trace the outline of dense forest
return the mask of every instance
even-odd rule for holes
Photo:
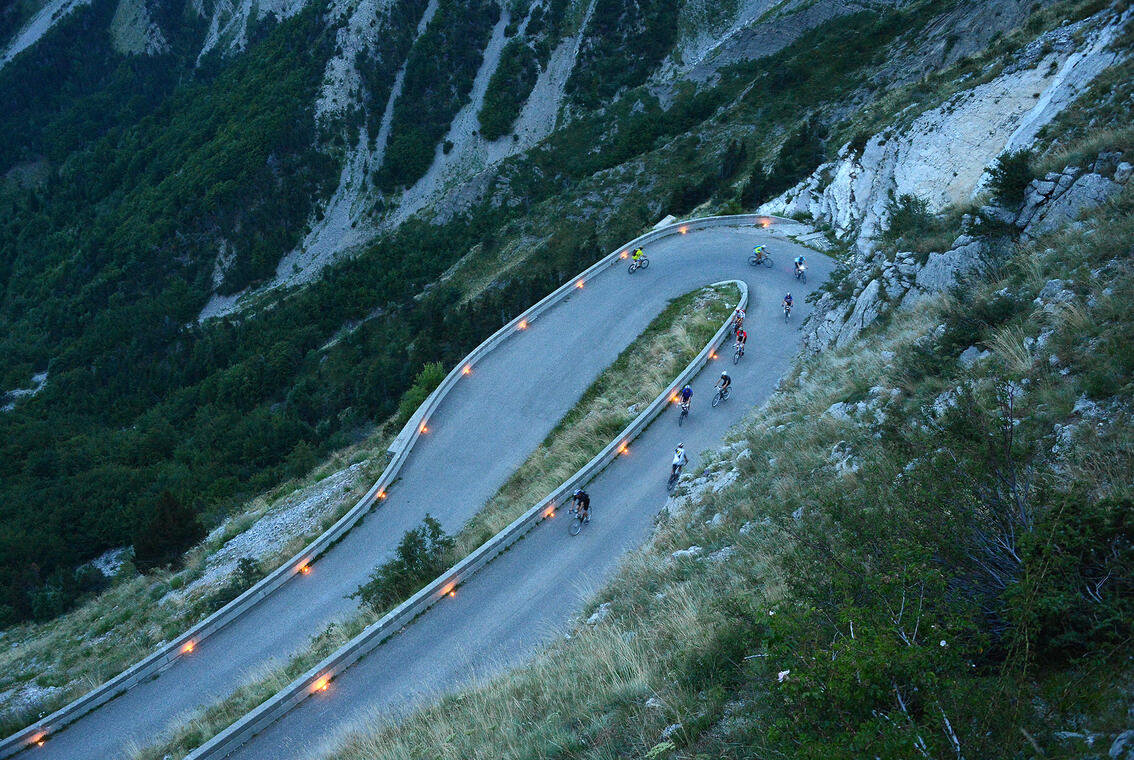
[[[34,372],[50,373],[42,392],[0,416],[0,519],[9,528],[0,541],[0,622],[51,618],[98,585],[96,576],[73,569],[108,548],[142,542],[159,558],[171,547],[154,544],[152,515],[158,507],[214,525],[237,501],[308,469],[329,450],[356,440],[394,412],[421,367],[433,361],[452,363],[506,320],[656,218],[656,210],[631,203],[598,229],[557,217],[521,274],[502,275],[491,287],[467,297],[459,285],[434,281],[469,250],[491,258],[502,245],[500,231],[537,205],[702,123],[752,81],[811,54],[816,39],[805,37],[773,59],[737,67],[715,89],[680,91],[666,110],[645,91],[578,118],[522,158],[507,160],[499,172],[516,204],[484,203],[442,225],[411,221],[328,271],[322,280],[298,292],[276,292],[250,314],[200,323],[195,318],[213,290],[217,251],[232,253],[216,289],[225,294],[264,281],[333,188],[338,162],[320,143],[310,105],[333,47],[335,23],[319,5],[278,23],[271,15],[251,27],[246,52],[228,59],[212,53],[194,67],[190,32],[146,68],[107,47],[66,54],[88,26],[106,21],[112,2],[99,0],[60,23],[45,39],[0,71],[0,91],[18,91],[30,77],[62,86],[81,72],[90,96],[23,104],[25,129],[7,149],[4,166],[42,166],[42,182],[4,184],[0,197],[0,269],[4,389],[26,387]],[[794,136],[766,170],[735,141],[723,154],[704,154],[693,138],[678,141],[675,156],[687,169],[658,179],[663,212],[682,213],[727,188],[739,171],[783,181],[817,164],[825,149],[817,129]],[[494,4],[460,9],[442,4],[429,27],[446,38],[491,30]],[[530,18],[525,39],[543,66],[562,30],[563,4],[555,1]],[[407,37],[388,40],[388,52],[366,59],[372,98],[392,82],[392,61],[411,44]],[[423,4],[405,0],[385,13],[414,25]],[[438,64],[410,53],[406,86],[420,97],[409,70]],[[168,532],[167,542],[188,542],[196,531]],[[470,79],[474,59],[448,73]],[[448,113],[456,102],[440,98],[438,107]],[[456,78],[447,93],[460,97]]]

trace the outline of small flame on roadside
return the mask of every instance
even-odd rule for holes
[[[455,582],[446,586],[442,591],[442,596],[446,596],[453,597],[456,595],[455,587],[457,586]]]
[[[688,230],[688,226],[682,226],[679,231],[682,235],[687,234]]]
[[[419,431],[419,432],[423,434],[428,433],[429,429],[425,423],[424,422],[420,424]]]
[[[553,518],[555,515],[555,509],[554,505],[548,507],[544,514],[544,518]]]
[[[310,574],[311,570],[310,566],[308,564],[304,563],[297,569],[300,574],[306,575]]]
[[[620,257],[621,259],[625,259],[629,256],[627,251],[624,251],[620,253]]]
[[[518,329],[522,330],[526,330],[528,326],[528,324],[527,320],[523,320],[518,324]]]
[[[35,746],[42,747],[47,737],[47,732],[40,732],[30,739],[30,743],[34,744]]]
[[[583,279],[579,279],[576,283],[576,288],[580,289],[584,287],[584,281]]]
[[[384,490],[380,490],[377,494],[376,498],[381,500],[387,498],[387,492]]]
[[[770,226],[771,222],[770,220],[765,218],[761,220],[760,224],[762,228],[767,228]]]
[[[718,358],[718,354],[714,351],[710,353],[709,358],[714,360]]]
[[[329,689],[330,680],[330,676],[323,676],[316,680],[312,685],[312,692],[325,692]]]
[[[618,449],[618,453],[623,454],[628,453],[628,446],[626,442],[623,442]]]
[[[679,395],[675,392],[671,397],[671,401],[676,404],[679,400]]]
[[[180,650],[181,654],[187,654],[192,653],[195,649],[195,642],[191,640],[183,644]]]
[[[462,369],[462,374],[467,376],[471,374],[471,366],[467,365]]]

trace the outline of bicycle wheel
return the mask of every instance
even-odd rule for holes
[[[755,255],[750,255],[748,259],[749,265],[754,266],[759,266],[761,262]]]
[[[728,388],[724,389],[722,396],[722,401],[728,399],[731,393],[731,384]]]
[[[679,427],[683,425],[684,421],[688,414],[687,410],[683,409],[679,416]]]
[[[650,262],[648,258],[643,257],[639,263],[639,267],[642,269],[648,268]]]
[[[773,268],[773,262],[770,256],[766,255],[764,258],[762,263],[769,268]]]
[[[575,517],[568,527],[568,531],[571,536],[577,536],[583,527],[583,520],[579,517]]]
[[[785,309],[784,312],[785,317],[785,322],[789,321],[790,317],[790,309]]]
[[[628,272],[629,274],[633,274],[637,268],[637,263],[635,262],[631,262],[628,267]]]
[[[737,364],[742,356],[742,350],[738,349],[734,351],[733,357],[733,361],[734,365]]]
[[[714,396],[711,403],[712,407],[716,408],[720,403],[723,399],[722,394],[719,389]]]

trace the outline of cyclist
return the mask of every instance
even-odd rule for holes
[[[746,314],[744,310],[738,307],[733,316],[733,326],[734,334],[741,330]]]
[[[784,298],[782,304],[786,312],[787,310],[789,313],[793,306],[793,300],[792,296],[789,291]]]
[[[590,497],[586,492],[580,489],[576,489],[573,495],[571,512],[576,513],[582,519],[584,523],[589,523]]]
[[[758,245],[753,248],[753,256],[755,256],[755,262],[758,264],[762,263],[767,256],[766,251],[766,245]]]
[[[805,258],[803,255],[799,255],[793,260],[795,274],[798,275],[800,271],[805,265]]]
[[[637,263],[644,255],[643,248],[639,247],[632,253],[632,260]]]
[[[718,387],[722,393],[728,389],[732,382],[732,378],[726,371],[722,371],[721,376],[718,382],[714,387]]]
[[[679,396],[681,402],[681,406],[687,410],[690,404],[693,394],[693,390],[690,384],[687,383],[682,389]]]
[[[741,356],[743,356],[747,338],[747,332],[741,328],[736,335],[736,339],[735,348],[739,349]]]
[[[685,452],[683,443],[679,443],[674,452],[674,456],[672,461],[671,480],[676,479],[681,468],[684,467],[688,460]]]

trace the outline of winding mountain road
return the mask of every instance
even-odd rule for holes
[[[679,439],[693,452],[714,446],[734,422],[767,397],[799,348],[799,327],[810,308],[803,296],[828,277],[834,263],[777,235],[772,229],[716,227],[665,238],[648,246],[651,268],[629,277],[621,266],[598,277],[489,354],[449,395],[429,421],[430,432],[417,443],[388,499],[312,566],[312,572],[291,581],[160,674],[83,717],[25,755],[30,758],[105,759],[125,757],[131,745],[149,744],[192,708],[223,697],[251,673],[288,658],[331,621],[352,614],[358,603],[347,598],[377,565],[389,559],[402,535],[430,512],[450,533],[458,530],[519,466],[596,378],[675,296],[722,279],[742,279],[750,285],[749,350],[738,366],[728,365],[736,382],[732,398],[714,410],[708,404],[719,364],[713,363],[696,379],[693,412],[679,431],[675,415],[665,413],[590,485],[596,519],[580,537],[569,539],[562,518],[547,521],[443,601],[336,679],[327,691],[310,698],[232,755],[239,758],[304,758],[350,724],[373,713],[398,714],[428,696],[520,662],[557,631],[614,570],[622,553],[642,543],[664,501],[669,453]],[[777,264],[774,269],[748,267],[746,258],[754,243],[766,242]],[[800,252],[808,256],[813,280],[805,287],[790,278],[790,259]],[[791,322],[786,325],[778,303],[789,289],[797,299]]]

